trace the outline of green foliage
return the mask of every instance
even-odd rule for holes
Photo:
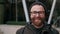
[[[4,9],[4,7],[1,3],[0,6],[0,24],[3,23],[3,15],[4,11],[3,13]]]
[[[14,25],[25,25],[26,24],[25,21],[16,21],[18,22],[14,21],[8,21],[7,24]]]
[[[4,2],[4,0],[0,0],[0,2]]]

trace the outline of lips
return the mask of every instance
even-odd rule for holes
[[[35,17],[33,18],[31,18],[32,23],[33,22],[37,22],[35,23],[40,22],[42,21],[42,18],[36,17],[38,18]]]
[[[38,19],[35,19],[35,22],[40,22],[42,20]]]

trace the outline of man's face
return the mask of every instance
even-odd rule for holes
[[[32,23],[38,26],[41,25],[45,18],[45,11],[43,6],[39,5],[35,5],[33,6],[32,7],[30,12],[30,16]]]

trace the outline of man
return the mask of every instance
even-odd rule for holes
[[[26,26],[25,27],[18,30],[17,30],[16,34],[59,34],[58,31],[52,28],[51,29],[47,31],[46,28],[45,23],[46,25],[46,14],[48,14],[47,11],[46,7],[44,6],[45,5],[40,2],[36,2],[32,4],[29,10],[30,22],[31,20],[30,24],[26,24]],[[46,31],[45,32],[45,30],[46,30]]]

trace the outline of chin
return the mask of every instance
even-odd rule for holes
[[[35,21],[36,25],[41,25],[43,23],[40,21],[36,21],[36,23]]]
[[[40,26],[42,23],[38,24],[34,24],[37,26]]]

